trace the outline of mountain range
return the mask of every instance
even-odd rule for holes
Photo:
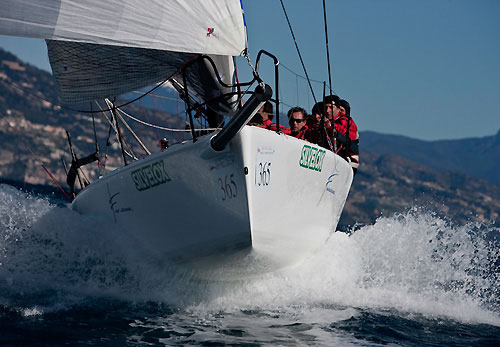
[[[455,140],[424,141],[410,138],[398,135],[387,135],[369,131],[362,132],[360,135],[362,142],[363,148],[372,152],[383,155],[388,154],[394,154],[439,170],[447,170],[459,172],[469,175],[479,177],[500,185],[500,129],[495,135],[478,138],[470,138]]]
[[[499,222],[500,218],[500,132],[493,136],[469,139],[438,141],[424,141],[396,135],[387,135],[366,131],[360,133],[361,165],[356,176],[340,222],[344,226],[372,223],[378,217],[419,208],[438,214],[456,223],[465,223],[469,221]],[[59,104],[54,80],[51,74],[24,63],[10,53],[0,49],[0,164],[0,182],[29,187],[36,185],[56,186],[45,170],[50,171],[59,182],[64,182],[66,174],[61,161],[70,162],[66,132],[70,133],[76,154],[81,157],[95,151],[95,139],[97,137],[101,153],[106,151],[108,155],[107,167],[119,166],[122,160],[116,144],[107,145],[109,126],[104,118],[76,110],[64,108]],[[126,112],[135,115],[147,122],[173,128],[185,128],[185,117],[177,114],[179,110],[164,111],[165,107],[150,108],[139,102],[125,106]],[[159,151],[158,141],[165,136],[172,144],[186,139],[183,134],[150,129],[134,122],[130,127],[145,140],[145,145],[153,152]],[[101,168],[94,167],[86,172],[91,177],[99,176]],[[135,149],[138,158],[146,154],[140,149]]]

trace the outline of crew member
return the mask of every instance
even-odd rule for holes
[[[290,135],[300,139],[305,139],[305,135],[308,128],[306,122],[307,112],[302,108],[297,106],[292,108],[288,112],[288,116],[290,127]]]
[[[259,111],[263,118],[263,124],[265,128],[269,130],[276,131],[277,129],[276,123],[273,122],[274,115],[273,112],[273,107],[271,103],[272,102],[266,101]],[[280,131],[288,135],[290,135],[290,129],[280,124]]]
[[[353,170],[354,174],[356,174],[359,164],[359,135],[356,123],[352,119],[350,115],[351,108],[349,102],[342,99],[338,101],[338,107],[340,111],[334,120],[336,132],[337,148],[337,153],[349,162]]]
[[[306,124],[310,129],[318,125],[322,118],[322,117],[324,110],[324,103],[322,102],[317,102],[313,107],[311,111],[311,115],[308,116]]]
[[[315,143],[323,147],[334,151],[348,161],[353,169],[355,175],[359,164],[359,148],[358,150],[359,136],[357,126],[350,116],[350,105],[346,100],[342,100],[336,95],[330,95],[324,98],[324,116],[316,125],[308,130],[305,135],[305,139],[310,142]]]
[[[272,121],[273,117],[273,107],[271,103],[272,102],[266,101],[261,107],[258,112],[262,117],[263,121],[263,125],[266,127],[270,126],[275,125]]]
[[[334,151],[335,144],[334,139],[334,129],[333,125],[334,121],[334,117],[338,116],[340,110],[337,106],[337,104],[340,99],[337,95],[330,95],[325,97],[324,101],[316,104],[313,108],[313,112],[316,116],[317,121],[315,125],[309,128],[305,135],[305,139],[308,141],[330,150]]]

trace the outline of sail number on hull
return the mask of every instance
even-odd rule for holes
[[[231,199],[236,198],[238,194],[238,191],[236,183],[234,180],[234,175],[232,172],[230,175],[226,175],[225,174],[224,179],[219,177],[218,179],[221,195],[222,202],[223,201]]]
[[[258,187],[262,187],[269,186],[269,185],[271,181],[271,162],[260,162],[256,165],[255,176],[255,183]]]
[[[274,147],[268,144],[263,144],[256,147],[254,183],[257,190],[262,191],[270,192],[272,186],[271,184],[272,172],[273,164],[275,151]]]

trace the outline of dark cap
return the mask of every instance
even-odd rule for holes
[[[348,101],[341,99],[340,101],[339,99],[337,106],[342,107],[345,109],[346,113],[346,115],[350,115],[350,105]]]
[[[329,95],[324,98],[324,103],[327,104],[337,105],[340,99],[337,95]]]
[[[323,114],[324,108],[324,103],[322,102],[317,102],[313,107],[311,113],[312,115],[317,114]]]

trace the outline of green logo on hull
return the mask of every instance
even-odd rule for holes
[[[321,172],[324,158],[326,154],[325,150],[319,149],[308,145],[304,145],[302,149],[299,164],[302,167],[310,169],[316,171]]]
[[[150,188],[157,186],[171,180],[164,168],[164,161],[158,161],[140,168],[131,172],[131,176],[135,184],[138,191],[143,191]]]

